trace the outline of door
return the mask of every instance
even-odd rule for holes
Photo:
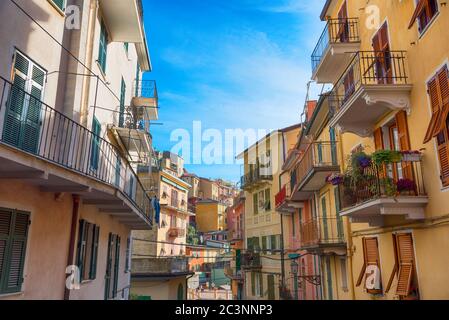
[[[3,132],[3,141],[22,150],[33,153],[37,153],[38,149],[41,122],[42,102],[44,91],[44,87],[46,72],[22,54],[17,51],[14,58],[13,85],[7,103],[7,107]]]
[[[373,38],[372,44],[374,52],[374,66],[375,76],[379,84],[391,84],[393,79],[393,73],[390,52],[390,47],[388,33],[388,25],[386,21]],[[370,71],[366,73],[371,74]]]
[[[339,23],[338,40],[342,43],[350,42],[349,41],[349,33],[350,33],[348,20],[347,5],[346,1],[345,1],[342,6],[338,14]]]

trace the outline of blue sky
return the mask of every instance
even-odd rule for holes
[[[203,130],[211,128],[221,130],[238,128],[273,129],[285,127],[299,122],[304,103],[307,82],[311,74],[310,56],[324,27],[319,20],[319,15],[325,1],[321,0],[208,0],[172,0],[168,1],[154,0],[143,0],[145,13],[145,23],[153,67],[153,72],[144,77],[157,80],[160,101],[159,124],[151,127],[155,147],[159,150],[170,150],[177,142],[169,140],[173,130],[181,128],[191,131],[193,121],[201,121]],[[241,171],[241,165],[188,165],[187,169],[201,176],[238,181]]]

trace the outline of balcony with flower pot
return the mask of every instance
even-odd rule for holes
[[[422,154],[418,151],[401,151],[379,150],[371,155],[361,152],[352,155],[346,171],[338,181],[340,196],[340,201],[342,206],[341,215],[350,217],[353,223],[368,223],[372,226],[386,226],[388,217],[401,217],[410,221],[425,219],[425,208],[429,200],[424,187],[422,167]]]
[[[332,118],[329,123],[329,127],[337,127],[342,132],[350,132],[363,137],[368,137],[372,135],[377,122],[392,111],[405,111],[410,112],[410,94],[413,86],[409,82],[409,78],[406,51],[389,51],[385,52],[369,51],[362,51],[355,54],[353,58],[335,85],[329,97],[329,101]]]

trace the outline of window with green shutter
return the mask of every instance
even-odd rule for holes
[[[140,95],[141,89],[141,85],[140,81],[141,71],[140,65],[141,64],[137,63],[136,72],[135,90],[135,97],[139,97]]]
[[[127,55],[128,55],[129,51],[129,43],[127,42],[124,43],[124,48]]]
[[[328,224],[327,209],[326,198],[324,195],[321,200],[322,221],[323,232],[323,236],[324,240],[328,240],[329,238],[329,232],[328,228],[329,228]]]
[[[270,190],[269,188],[265,190],[265,210],[267,211],[271,211],[271,188]]]
[[[107,52],[108,38],[108,33],[103,20],[101,23],[100,35],[99,52],[98,58],[98,62],[103,73],[106,73]]]
[[[341,215],[340,214],[341,209],[340,200],[340,190],[338,186],[334,189],[334,195],[336,207],[337,225],[337,231],[339,239],[343,240],[344,236],[344,232],[343,219]]]
[[[267,276],[268,292],[268,300],[272,300],[271,301],[275,300],[275,280],[274,275],[269,275]]]
[[[255,284],[256,280],[256,276],[255,272],[251,272],[251,295],[254,296],[256,295],[256,282]]]
[[[129,272],[131,271],[130,266],[131,268],[131,239],[129,236],[127,239],[126,255],[125,266],[125,272]]]
[[[267,252],[267,238],[266,236],[262,236],[262,251],[265,255]]]
[[[61,11],[65,11],[66,1],[67,0],[51,0],[55,6],[61,10]]]
[[[77,250],[77,265],[79,269],[80,275],[80,281],[89,280],[93,280],[96,278],[97,268],[98,248],[99,238],[99,234],[100,230],[99,226],[92,224],[84,220],[80,220],[79,225],[79,232]]]
[[[328,300],[333,300],[333,295],[332,276],[331,265],[331,261],[329,256],[326,256],[325,258],[326,272],[327,288]]]
[[[263,274],[261,273],[258,274],[259,278],[259,296],[262,297],[264,296],[263,278]]]
[[[92,127],[93,134],[91,144],[91,157],[90,161],[91,169],[96,171],[99,167],[100,150],[101,134],[101,125],[97,118],[95,116],[93,119],[93,129]]]
[[[0,294],[4,294],[20,292],[22,288],[23,278],[23,272],[25,259],[28,234],[28,230],[30,222],[29,218],[30,214],[29,213],[6,209],[0,209]]]
[[[259,194],[255,193],[253,195],[253,205],[254,215],[257,215],[258,213],[258,205],[259,207],[258,200],[258,195]]]
[[[110,233],[109,235],[107,260],[105,280],[105,300],[114,299],[117,297],[118,285],[119,272],[120,252],[120,238],[118,235]]]

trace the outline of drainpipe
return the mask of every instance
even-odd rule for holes
[[[285,285],[285,260],[284,256],[285,254],[284,235],[283,214],[280,214],[281,226],[281,277],[282,289],[284,289]],[[285,136],[283,132],[282,135],[282,144],[283,150],[285,145]],[[281,182],[281,175],[280,173],[278,178],[279,180],[279,188],[277,189],[281,190],[282,187]],[[285,151],[284,149],[283,151],[283,164],[285,161]],[[280,167],[279,170],[281,169]]]
[[[76,234],[77,224],[79,217],[79,213],[80,197],[77,195],[73,195],[72,218],[70,235],[70,239],[68,251],[67,266],[69,266],[73,265],[74,261],[75,254]],[[67,288],[65,280],[64,282],[64,300],[70,300],[70,290]]]
[[[89,12],[87,36],[86,45],[86,52],[84,60],[87,67],[92,71],[93,52],[94,42],[96,23],[96,18],[98,10],[98,0],[90,0],[90,5]],[[91,77],[84,77],[83,79],[82,92],[81,103],[80,118],[80,122],[83,126],[88,127],[89,101],[90,86],[91,82]]]

